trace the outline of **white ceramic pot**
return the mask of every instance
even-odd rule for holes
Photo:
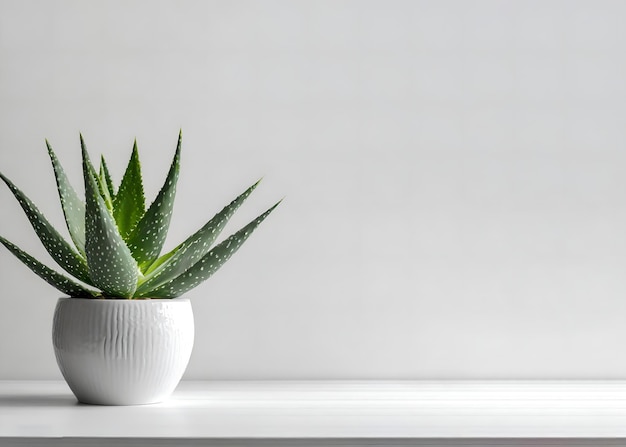
[[[161,402],[171,394],[179,382],[188,364],[194,341],[194,321],[190,300],[185,298],[140,300],[60,298],[56,306],[53,324],[53,343],[57,362],[66,381],[78,400],[84,403],[106,405],[135,405]]]

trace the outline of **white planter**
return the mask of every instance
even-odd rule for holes
[[[53,343],[57,362],[66,381],[79,401],[84,403],[106,405],[135,405],[161,402],[171,394],[181,379],[190,358],[194,339],[194,321],[190,300],[185,298],[144,300],[60,298],[56,306],[53,324]]]

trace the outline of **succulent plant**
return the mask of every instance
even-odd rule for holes
[[[27,196],[4,175],[0,175],[23,209],[37,235],[54,261],[74,278],[68,277],[51,269],[0,235],[0,242],[35,273],[50,284],[71,297],[94,298],[175,298],[197,286],[221,267],[280,202],[274,205],[242,228],[218,244],[214,244],[227,222],[257,186],[260,180],[253,184],[192,235],[169,252],[161,255],[171,218],[178,179],[182,136],[182,132],[179,136],[175,155],[163,186],[152,204],[146,209],[139,155],[135,141],[129,162],[118,189],[114,186],[105,159],[101,157],[99,171],[94,169],[81,134],[82,163],[85,188],[85,202],[80,198],[72,186],[50,144],[46,142],[66,223],[73,245],[66,240],[50,223]]]

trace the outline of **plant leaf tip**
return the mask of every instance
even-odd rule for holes
[[[285,198],[286,197],[283,197],[268,210],[269,211],[271,212],[272,211],[280,205]]]
[[[80,138],[81,150],[82,153],[84,158],[89,158],[85,156],[87,155],[87,151],[86,146],[82,133],[79,133]]]

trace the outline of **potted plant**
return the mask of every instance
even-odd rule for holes
[[[51,269],[0,235],[0,242],[36,274],[68,296],[58,300],[53,321],[53,344],[58,365],[70,388],[81,403],[120,405],[156,403],[170,395],[182,377],[191,353],[194,336],[194,322],[190,300],[180,297],[207,279],[224,264],[280,202],[276,204],[234,234],[216,245],[216,240],[230,218],[257,186],[259,182],[255,183],[219,212],[195,233],[167,253],[161,254],[171,218],[178,178],[182,136],[181,132],[172,163],[163,186],[152,204],[146,208],[140,163],[136,142],[119,188],[115,188],[103,156],[98,171],[93,167],[81,134],[82,162],[86,200],[80,198],[70,183],[50,144],[46,142],[67,227],[73,244],[67,241],[49,222],[26,195],[4,175],[0,175],[22,207],[37,235],[50,255],[70,277]]]

